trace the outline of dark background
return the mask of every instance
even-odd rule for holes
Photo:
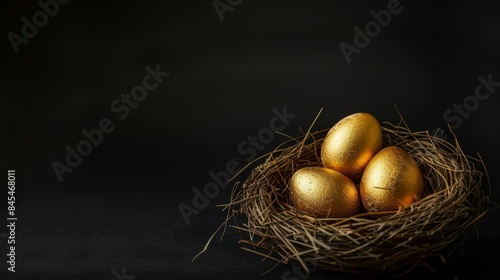
[[[500,26],[499,9],[488,2],[466,1],[402,1],[403,12],[393,16],[390,23],[348,64],[339,47],[342,41],[353,44],[354,26],[363,27],[372,17],[369,11],[386,9],[388,1],[334,1],[244,1],[220,20],[211,1],[72,1],[59,7],[59,12],[15,53],[7,37],[10,31],[20,35],[24,16],[30,20],[40,8],[35,1],[3,1],[1,5],[1,100],[3,120],[2,170],[16,169],[17,273],[6,273],[7,240],[0,238],[1,279],[111,279],[125,267],[127,275],[140,279],[280,279],[291,266],[281,265],[261,277],[275,263],[241,250],[236,235],[213,241],[207,252],[191,262],[226,216],[216,205],[228,202],[230,189],[226,188],[186,225],[178,209],[180,203],[192,204],[193,188],[201,189],[210,181],[209,172],[223,170],[228,161],[235,159],[244,164],[246,156],[238,152],[238,145],[267,126],[275,108],[297,115],[282,132],[295,137],[307,129],[321,108],[322,112],[312,130],[327,128],[346,115],[361,111],[370,112],[382,121],[399,122],[397,107],[412,130],[430,130],[447,127],[443,113],[473,94],[480,75],[500,82]],[[482,279],[497,274],[499,240],[498,211],[492,211],[472,230],[464,251],[452,257],[446,265],[437,265],[435,274],[421,267],[407,277],[440,279]],[[480,154],[489,170],[492,202],[499,202],[499,93],[498,89],[467,118],[455,132],[466,154]],[[112,119],[116,127],[71,173],[65,173],[60,184],[51,167],[52,161],[65,162],[66,144],[74,148],[83,138],[82,129],[93,130],[104,117]],[[147,66],[156,67],[171,74],[122,122],[110,109],[111,102],[141,83]],[[351,279],[347,276],[316,271],[308,279]],[[271,149],[286,137],[277,134],[259,155]],[[7,204],[2,202],[2,219],[5,223]]]

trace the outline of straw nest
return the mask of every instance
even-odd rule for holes
[[[260,159],[264,162],[257,165],[245,180],[234,184],[230,202],[224,208],[227,213],[227,219],[223,225],[224,230],[231,220],[235,222],[231,227],[238,229],[243,249],[280,263],[301,265],[306,272],[312,267],[326,270],[339,271],[360,275],[373,275],[390,272],[405,274],[418,265],[426,264],[427,259],[438,256],[443,261],[462,244],[466,232],[487,212],[488,196],[481,186],[487,174],[481,159],[464,154],[456,138],[451,143],[436,135],[430,135],[428,131],[411,132],[402,119],[400,124],[382,123],[384,146],[395,145],[404,149],[414,158],[421,169],[425,182],[424,198],[407,208],[392,212],[372,213],[361,213],[348,218],[314,219],[300,212],[291,205],[288,193],[289,179],[296,170],[309,166],[321,166],[320,155],[321,144],[329,129],[304,133],[298,137],[288,139]]]

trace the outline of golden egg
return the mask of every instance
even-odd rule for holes
[[[382,147],[382,132],[381,127],[378,121],[373,115],[366,113],[355,113],[345,117],[338,122],[330,129],[325,138],[321,148],[321,160],[323,166],[337,171],[351,178],[354,182],[358,182],[365,167],[372,158]]]
[[[407,207],[422,197],[424,189],[424,181],[419,167],[415,161],[406,151],[399,147],[395,146],[389,146],[378,152],[369,163],[365,169],[360,182],[360,194],[362,203],[365,209],[369,212],[386,211],[397,210],[401,207]]]
[[[355,184],[347,177],[340,173],[334,170],[321,167],[305,167],[296,171],[292,176],[290,183],[290,195],[293,206],[298,209],[316,218],[337,218],[348,217],[358,213],[361,204],[359,196],[359,191]]]

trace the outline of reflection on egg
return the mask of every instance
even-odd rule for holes
[[[359,190],[349,178],[334,170],[322,167],[305,167],[296,171],[292,176],[290,183],[290,194],[292,203],[294,207],[316,218],[337,218],[348,217],[358,213],[360,206]]]
[[[399,147],[395,146],[390,146],[383,149],[374,156],[365,169],[360,182],[360,192],[361,200],[365,209],[369,212],[386,211],[397,210],[401,207],[405,208],[422,197],[424,189],[424,181],[420,170],[416,162],[406,151]]]
[[[378,121],[373,115],[366,113],[357,113],[347,116],[338,122],[330,129],[325,138],[321,148],[321,157],[322,165],[327,168],[333,169],[351,178],[354,182],[358,182],[365,167],[372,158],[382,147],[382,132],[381,127]]]

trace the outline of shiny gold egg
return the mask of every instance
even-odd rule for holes
[[[424,181],[419,167],[413,158],[402,148],[395,146],[389,146],[378,152],[368,164],[363,173],[360,184],[360,195],[363,206],[369,212],[398,210],[400,207],[405,208],[421,198],[424,190]]]
[[[292,176],[290,183],[290,195],[293,206],[311,216],[318,218],[339,218],[348,217],[358,213],[361,204],[359,196],[359,191],[355,184],[347,177],[340,173],[334,170],[321,167],[305,167],[296,171]]]
[[[365,167],[372,158],[382,147],[382,132],[381,127],[378,121],[372,114],[362,113],[355,113],[345,117],[338,122],[330,129],[325,138],[321,148],[321,160],[323,166],[337,171],[345,175],[355,182],[358,182]]]

